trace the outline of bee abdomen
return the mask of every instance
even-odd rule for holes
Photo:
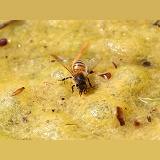
[[[72,68],[74,72],[78,72],[82,71],[86,72],[86,67],[85,63],[81,60],[77,60],[73,65]]]

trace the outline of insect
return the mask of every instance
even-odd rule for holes
[[[72,76],[64,78],[61,80],[63,81],[67,79],[72,78],[75,83],[76,84],[72,85],[72,92],[74,92],[74,87],[78,87],[76,88],[80,91],[79,92],[80,97],[81,96],[83,92],[85,94],[87,91],[87,82],[86,84],[87,80],[89,84],[92,89],[93,87],[88,77],[89,73],[90,74],[94,72],[92,71],[97,65],[100,59],[98,58],[92,58],[90,61],[88,67],[85,63],[85,62],[79,59],[82,54],[88,45],[89,43],[89,41],[87,41],[83,46],[81,50],[77,55],[73,61],[69,64],[65,62],[57,56],[56,55],[52,55],[58,62],[70,72]]]

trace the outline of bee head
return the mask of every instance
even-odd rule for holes
[[[85,81],[81,81],[77,83],[76,82],[76,87],[77,87],[79,91],[79,95],[81,96],[83,92],[85,94],[87,89],[87,85]]]

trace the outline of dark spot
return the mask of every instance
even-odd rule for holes
[[[5,58],[8,58],[8,56],[5,56]]]
[[[47,46],[44,46],[44,48],[47,48]]]
[[[152,108],[152,111],[156,111],[157,109],[156,108]]]
[[[65,98],[61,98],[61,100],[65,100]]]
[[[55,112],[55,109],[52,109],[52,112]]]
[[[6,38],[2,38],[4,39],[0,39],[0,47],[5,46],[8,42]]]
[[[56,61],[54,60],[49,61],[52,63]]]
[[[113,62],[112,63],[117,70],[117,65]]]
[[[13,123],[15,122],[11,119],[9,119],[8,121],[9,123]]]
[[[47,120],[46,123],[49,123],[49,120]]]
[[[148,122],[151,122],[151,118],[152,117],[148,116],[147,117]]]
[[[42,109],[43,112],[46,112],[46,109]]]
[[[135,126],[138,127],[142,124],[137,120],[135,120],[134,123]]]
[[[117,112],[116,110],[117,116],[116,114],[118,121],[119,121],[121,126],[125,125],[125,121],[123,111],[121,107],[117,107]]]
[[[111,77],[111,73],[107,72],[109,73],[100,74],[99,76],[103,77],[105,79],[110,79]]]
[[[91,74],[95,72],[91,70],[88,70],[88,74]]]
[[[144,62],[143,62],[142,66],[147,67],[151,66],[151,63],[147,61],[146,61]]]
[[[160,20],[156,20],[153,24],[154,25],[160,27]]]
[[[23,117],[22,120],[24,123],[27,123],[27,121],[26,117]]]
[[[31,114],[31,111],[29,111],[25,113],[28,115]]]

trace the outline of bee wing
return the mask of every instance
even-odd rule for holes
[[[93,73],[93,71],[92,71],[99,63],[101,59],[100,57],[94,57],[96,58],[92,58],[89,62],[87,70],[88,74]]]
[[[65,68],[73,75],[73,73],[69,63],[66,61],[65,61],[57,56],[55,55],[51,55]]]

